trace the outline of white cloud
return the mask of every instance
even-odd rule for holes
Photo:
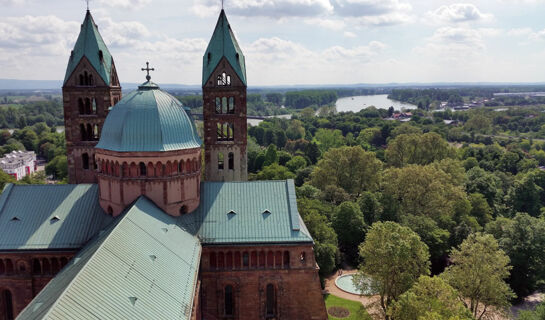
[[[311,17],[331,12],[334,9],[329,0],[233,0],[224,4],[230,14],[242,16],[262,16],[279,18],[284,17]],[[208,16],[216,14],[220,8],[219,0],[195,0],[192,9],[198,16]]]
[[[526,36],[532,33],[533,30],[530,28],[513,28],[515,29],[510,29],[507,33],[507,35],[512,36]]]
[[[545,29],[542,29],[544,30],[533,32],[532,31],[529,35],[529,39],[532,40],[541,40],[545,39]]]
[[[27,1],[23,0],[0,0],[0,5],[20,5],[25,3]]]
[[[349,38],[355,38],[358,36],[354,33],[349,31],[345,31],[343,34],[344,37]]]
[[[110,7],[114,7],[126,9],[138,9],[143,7],[149,4],[153,0],[100,0],[100,4],[105,5]]]
[[[330,19],[318,18],[310,18],[304,20],[307,24],[311,25],[318,26],[328,29],[338,31],[343,29],[346,25],[344,21],[339,19],[339,20]]]
[[[335,8],[335,14],[345,17],[352,24],[367,26],[385,26],[401,24],[410,22],[415,19],[411,16],[412,7],[409,3],[401,0],[332,0]]]
[[[480,11],[474,4],[466,3],[455,3],[457,4],[444,5],[432,12],[428,12],[428,16],[434,21],[440,23],[453,23],[468,22],[489,20],[493,17],[492,14],[485,14]]]

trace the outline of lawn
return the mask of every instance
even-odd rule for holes
[[[327,310],[331,307],[342,307],[347,309],[350,313],[349,317],[340,318],[334,317],[328,314],[328,320],[335,320],[339,319],[346,320],[364,320],[371,319],[367,312],[361,303],[359,302],[348,300],[329,294],[324,297],[326,305]]]

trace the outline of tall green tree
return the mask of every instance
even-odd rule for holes
[[[459,247],[453,250],[450,257],[452,265],[448,267],[442,275],[447,282],[459,292],[460,299],[472,313],[474,317],[480,320],[487,314],[491,312],[491,306],[498,311],[507,312],[507,309],[510,305],[509,300],[515,296],[505,281],[511,269],[509,265],[509,258],[504,251],[500,249],[498,243],[492,235],[476,233],[469,236]]]
[[[357,256],[358,245],[365,239],[365,234],[367,227],[365,223],[363,215],[358,205],[353,202],[342,202],[336,209],[333,218],[332,225],[338,236],[340,246],[345,253],[349,256],[350,260],[354,261]]]
[[[460,302],[458,292],[442,279],[439,277],[420,276],[415,284],[406,292],[402,294],[399,298],[392,306],[388,313],[395,319],[404,320],[421,320],[425,319],[442,320],[474,320],[468,309]]]
[[[421,241],[418,235],[408,228],[393,222],[378,222],[373,224],[368,232],[365,240],[359,247],[360,256],[363,261],[358,272],[354,277],[354,283],[362,292],[370,287],[380,295],[380,304],[388,320],[392,318],[386,313],[393,301],[398,300],[403,293],[410,289],[420,275],[429,275],[429,255],[427,246]]]
[[[512,219],[500,218],[495,221],[489,223],[486,227],[487,232],[491,233],[498,241],[502,249],[506,252],[509,257],[513,267],[509,279],[509,283],[512,288],[520,299],[535,291],[544,287],[545,283],[545,220],[542,218],[536,218],[524,213],[519,213]]]
[[[436,133],[432,132],[431,133],[421,134],[402,134],[389,141],[386,151],[386,160],[389,165],[397,167],[402,167],[409,164],[417,164],[424,165],[450,157],[454,157],[455,152],[441,136]]]
[[[339,187],[343,189],[355,199],[363,192],[368,190],[372,191],[378,188],[382,165],[381,161],[377,159],[374,153],[365,151],[359,146],[353,147],[345,147],[332,149],[325,153],[323,157],[318,163],[311,177],[311,183],[319,189],[324,190],[331,185]]]

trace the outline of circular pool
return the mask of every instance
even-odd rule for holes
[[[368,289],[361,292],[357,289],[353,282],[353,274],[349,274],[347,275],[343,275],[338,277],[335,281],[336,286],[340,289],[348,293],[359,295],[361,294],[366,295],[373,295],[377,293],[373,292],[369,287]],[[367,279],[368,284],[370,281],[370,279]]]

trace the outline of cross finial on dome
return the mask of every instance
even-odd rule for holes
[[[84,0],[86,1],[87,11],[89,11],[89,4],[90,0]]]
[[[221,5],[223,11],[224,8],[224,0],[221,0]]]
[[[146,78],[149,82],[151,79],[151,77],[149,73],[151,71],[155,71],[155,69],[153,68],[149,68],[149,62],[146,62],[146,68],[143,68],[140,70],[145,71],[147,72],[147,74]]]

